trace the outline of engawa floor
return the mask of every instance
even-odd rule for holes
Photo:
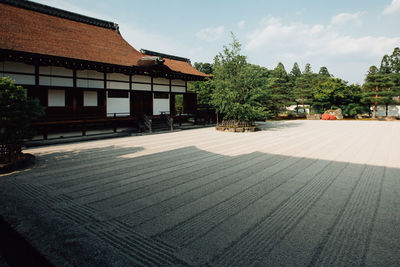
[[[225,133],[209,128],[162,134],[114,139],[31,149],[26,151],[37,156],[37,163],[34,168],[0,178],[0,214],[52,263],[59,266],[152,265],[172,266],[183,265],[236,266],[327,266],[379,266],[400,265],[400,122],[338,121],[289,121],[264,124],[264,130],[253,133]]]

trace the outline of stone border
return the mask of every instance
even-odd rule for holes
[[[216,130],[218,131],[237,132],[255,132],[256,128],[255,126],[251,127],[230,127],[220,126],[216,126]]]
[[[35,156],[34,156],[31,154],[23,154],[23,158],[18,160],[17,161],[12,163],[6,164],[4,166],[0,167],[0,174],[10,173],[11,172],[17,170],[23,169],[30,166],[34,165],[35,161]]]

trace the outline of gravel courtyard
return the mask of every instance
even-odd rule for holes
[[[262,123],[263,130],[255,133],[238,133],[216,132],[214,128],[209,128],[53,146],[30,149],[26,151],[37,156],[37,164],[31,169],[0,177],[0,215],[52,263],[58,266],[154,265],[171,266],[201,265],[220,266],[327,266],[381,266],[400,265],[400,123],[371,121],[286,121]]]

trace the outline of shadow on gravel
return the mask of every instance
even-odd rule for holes
[[[288,121],[269,121],[265,122],[257,122],[257,128],[260,130],[264,131],[279,130],[285,128],[299,127],[302,123],[298,121],[294,122]]]
[[[193,146],[131,158],[122,157],[144,149],[111,147],[38,155],[39,166],[29,171],[0,179],[0,215],[27,240],[35,244],[34,255],[37,248],[54,265],[70,264],[77,266],[97,265],[101,266],[118,265],[177,266],[191,265],[246,266],[257,264],[261,266],[293,265],[302,266],[324,265],[387,266],[399,261],[399,215],[400,169],[286,156],[256,152],[232,157],[200,150]],[[274,122],[275,127],[296,127],[298,123]],[[14,255],[23,255],[16,251]]]

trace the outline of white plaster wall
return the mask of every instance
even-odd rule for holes
[[[393,116],[400,117],[400,105],[390,105],[388,108],[388,114],[389,116]]]
[[[172,92],[178,92],[183,93],[187,90],[185,90],[186,88],[184,87],[172,86],[171,89]]]
[[[107,80],[111,80],[124,81],[129,81],[129,75],[127,75],[119,73],[108,73],[107,76]]]
[[[109,98],[107,95],[107,116],[112,117],[115,115],[112,113],[127,113],[125,114],[118,114],[115,116],[125,116],[129,115],[130,111],[130,108],[129,97],[127,98]]]
[[[112,82],[108,81],[107,84],[107,88],[110,89],[118,89],[129,90],[129,83],[121,82]]]
[[[47,76],[39,76],[39,83],[40,85],[53,86],[73,87],[73,79],[71,78],[50,77]]]
[[[153,83],[155,83],[169,85],[169,79],[163,78],[154,78],[153,81]]]
[[[73,71],[74,70],[61,67],[49,66],[40,66],[39,69],[39,74],[52,75],[58,75],[70,77],[73,77]]]
[[[172,80],[171,79],[171,83],[172,85],[176,85],[185,86],[186,85],[184,80],[176,79]]]
[[[399,117],[400,115],[400,105],[389,105],[388,108],[388,116],[394,116]],[[376,115],[379,116],[386,116],[386,107],[385,105],[381,105],[377,107],[377,111]],[[371,112],[373,111],[373,107],[371,107]]]
[[[153,87],[153,91],[164,92],[169,92],[169,85],[155,85],[154,83]]]
[[[133,90],[146,91],[151,91],[151,85],[149,84],[143,84],[133,83],[132,86],[133,86]]]
[[[100,79],[104,80],[104,73],[95,71],[93,70],[77,70],[77,77],[80,78],[85,78]]]
[[[35,69],[34,65],[29,65],[24,63],[16,62],[5,61],[0,63],[0,71],[4,71],[5,72],[9,71],[10,72],[17,72],[34,74],[35,73]]]
[[[98,98],[97,91],[83,91],[83,98],[84,106],[87,107],[98,106]]]
[[[93,80],[81,79],[77,79],[77,87],[88,88],[104,88],[104,81]]]
[[[65,90],[59,90],[49,89],[48,92],[48,106],[51,107],[65,107]]]
[[[140,75],[133,75],[132,77],[132,81],[135,82],[151,83],[151,78],[150,76]]]
[[[162,111],[163,112],[170,112],[170,102],[169,98],[167,99],[159,99],[153,98],[153,115],[160,115]]]

